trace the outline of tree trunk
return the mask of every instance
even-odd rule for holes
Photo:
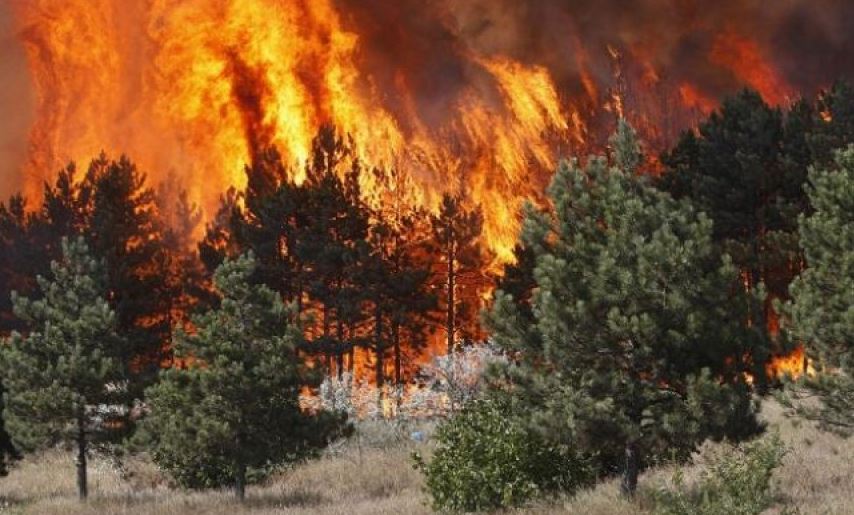
[[[448,289],[447,296],[447,320],[446,325],[447,337],[448,355],[451,355],[454,351],[455,321],[455,269],[454,264],[455,258],[452,241],[449,245],[447,253],[447,285]]]
[[[345,370],[344,357],[346,351],[344,347],[343,328],[343,322],[339,319],[336,324],[337,354],[337,362],[338,372],[337,372],[339,380],[343,379],[343,374]]]
[[[385,346],[384,346],[382,333],[383,329],[382,322],[382,311],[378,304],[375,309],[375,376],[377,392],[377,407],[380,414],[383,414],[383,399],[384,371],[383,367],[384,363]]]
[[[633,498],[635,494],[637,486],[639,471],[639,462],[637,446],[635,443],[627,443],[625,447],[625,460],[623,473],[621,481],[621,493],[628,498]]]
[[[399,328],[399,323],[395,321],[392,328],[392,334],[394,349],[394,364],[395,386],[400,387],[402,380],[402,374],[401,370],[402,364],[401,350]]]
[[[355,346],[350,344],[348,352],[349,354],[348,366],[348,370],[351,375],[355,375]]]
[[[87,450],[87,446],[85,430],[85,422],[82,417],[78,419],[78,433],[77,438],[78,454],[76,459],[77,479],[78,493],[80,501],[85,501],[88,496],[87,471],[87,459],[86,454]]]
[[[240,503],[244,502],[245,498],[246,469],[246,466],[242,461],[237,464],[237,467],[235,481],[235,493],[237,498]]]

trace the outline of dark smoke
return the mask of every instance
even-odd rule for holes
[[[836,79],[854,76],[854,17],[854,3],[847,0],[791,0],[779,1],[751,0],[472,0],[431,2],[429,8],[423,0],[336,0],[351,29],[360,35],[365,66],[386,91],[395,91],[394,78],[399,73],[416,93],[426,117],[453,106],[451,100],[474,75],[465,57],[468,51],[509,57],[547,67],[563,92],[570,94],[581,91],[577,53],[582,46],[588,55],[590,72],[604,90],[614,75],[608,45],[627,53],[638,48],[663,76],[700,85],[711,97],[720,97],[744,86],[708,58],[716,37],[727,31],[755,41],[784,80],[802,94],[809,95]]]

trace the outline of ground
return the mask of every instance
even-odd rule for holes
[[[27,459],[0,481],[0,514],[67,515],[105,513],[120,515],[172,515],[191,513],[238,515],[243,513],[262,514],[430,514],[421,476],[411,466],[410,452],[430,445],[415,443],[409,439],[410,428],[394,429],[374,423],[363,426],[361,436],[334,448],[323,458],[298,466],[271,479],[267,484],[248,488],[246,505],[238,505],[230,492],[189,492],[171,489],[148,461],[140,457],[129,460],[124,475],[107,461],[95,459],[90,470],[90,500],[82,505],[76,498],[74,467],[71,454],[57,450]],[[785,506],[790,513],[813,514],[854,514],[854,438],[846,440],[818,431],[806,423],[796,423],[782,416],[781,407],[767,402],[763,411],[772,431],[777,429],[790,449],[784,464],[775,475],[775,484],[780,494],[780,503],[768,513],[782,513]],[[644,513],[643,507],[620,499],[616,482],[611,481],[580,493],[575,498],[540,503],[517,513],[581,513],[585,514]],[[647,472],[641,479],[641,485],[661,484],[673,470],[658,469]]]

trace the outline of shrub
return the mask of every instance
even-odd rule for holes
[[[456,511],[479,511],[520,505],[537,496],[571,491],[593,481],[594,475],[590,461],[573,451],[547,444],[541,437],[531,431],[519,420],[510,415],[507,403],[496,400],[475,400],[462,409],[459,413],[439,426],[435,437],[437,448],[431,461],[427,464],[419,455],[415,455],[416,466],[426,474],[427,490],[431,497],[434,509]]]
[[[739,446],[728,448],[727,452],[713,457],[694,488],[687,488],[681,471],[676,472],[672,480],[672,487],[661,488],[651,492],[655,513],[663,515],[758,515],[771,506],[774,500],[771,481],[774,470],[779,467],[786,452],[779,435],[774,435]]]

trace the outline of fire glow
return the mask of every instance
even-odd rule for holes
[[[836,24],[854,10],[837,3],[800,0],[772,9],[759,2],[705,2],[678,0],[667,10],[654,1],[637,2],[630,17],[621,1],[577,2],[518,2],[511,0],[360,2],[349,0],[148,0],[10,0],[15,36],[24,48],[35,102],[27,152],[20,183],[29,198],[37,197],[44,182],[69,161],[83,163],[100,152],[129,154],[155,183],[173,179],[211,214],[222,191],[245,186],[244,165],[270,146],[276,146],[290,164],[297,182],[317,128],[330,123],[353,137],[363,163],[403,171],[412,185],[406,193],[411,202],[433,208],[444,191],[460,192],[485,212],[484,241],[499,263],[511,261],[522,203],[539,195],[558,158],[599,149],[618,116],[628,116],[652,147],[664,147],[679,132],[713,109],[721,95],[745,86],[754,87],[769,103],[784,104],[827,83],[827,73],[799,73],[806,56],[823,52],[825,63],[848,63],[854,38]],[[783,36],[800,25],[807,49],[785,46]],[[371,174],[364,174],[363,190],[372,196]]]
[[[722,2],[721,10],[707,11],[694,2],[682,0],[666,11],[639,1],[635,17],[622,16],[613,1],[565,7],[558,2],[403,2],[367,4],[342,0],[248,0],[233,2],[207,0],[128,2],[120,0],[11,0],[15,36],[24,45],[36,103],[22,185],[31,197],[68,160],[84,162],[101,151],[129,154],[157,182],[173,175],[210,212],[227,186],[244,186],[243,166],[259,151],[274,144],[295,166],[307,157],[311,139],[321,124],[333,124],[353,136],[365,163],[398,168],[413,177],[412,200],[431,206],[445,189],[458,189],[484,207],[486,240],[501,262],[509,260],[521,203],[538,193],[559,155],[586,154],[608,133],[614,116],[623,112],[643,126],[675,125],[670,136],[690,123],[692,110],[706,114],[720,95],[744,85],[755,87],[772,103],[787,102],[797,90],[786,77],[780,66],[795,59],[788,50],[771,52],[769,42],[788,20],[807,18],[814,26],[829,22],[802,2],[771,13],[749,3]],[[676,115],[669,111],[649,101],[663,92],[679,102]],[[642,13],[658,13],[656,22]]]

